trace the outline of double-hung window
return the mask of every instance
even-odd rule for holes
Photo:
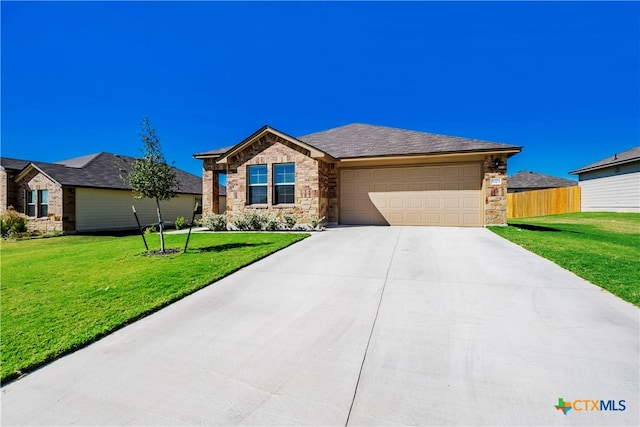
[[[292,163],[288,163],[284,164],[274,164],[274,204],[295,204],[295,165]]]
[[[268,180],[267,165],[250,165],[248,168],[248,204],[252,205],[257,204],[267,204],[267,188]]]
[[[48,196],[48,190],[38,190],[38,216],[41,217],[47,217],[48,215],[48,203],[49,205]]]
[[[48,205],[49,203],[48,190],[28,190],[26,193],[26,215],[30,217],[48,217]]]
[[[37,191],[35,190],[30,190],[26,192],[26,215],[30,217],[36,217],[36,209],[37,195]]]

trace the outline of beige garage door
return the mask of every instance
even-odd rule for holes
[[[341,171],[340,190],[340,223],[347,224],[431,225],[442,226],[482,226],[481,201],[481,173],[479,164],[463,164],[459,165],[407,167],[365,169],[349,169]]]

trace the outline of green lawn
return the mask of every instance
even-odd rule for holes
[[[509,220],[509,227],[490,227],[491,231],[529,250],[546,258],[635,305],[640,306],[640,222],[640,214],[628,213],[573,213]]]
[[[3,383],[33,368],[82,346],[241,268],[280,249],[305,238],[309,234],[273,233],[200,233],[192,235],[188,251],[166,256],[146,256],[140,236],[115,237],[95,236],[70,236],[22,241],[2,241],[0,248],[1,264],[1,301],[0,310],[1,332],[1,379]],[[166,235],[167,248],[182,248],[187,235]],[[158,235],[147,236],[151,250],[159,248]]]

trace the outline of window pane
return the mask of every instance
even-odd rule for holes
[[[27,207],[27,216],[31,217],[35,217],[35,210],[36,206],[33,204],[29,204]]]
[[[36,202],[36,191],[34,190],[32,190],[27,192],[27,203],[31,204],[35,204]]]
[[[267,165],[252,165],[248,167],[249,181],[249,185],[263,184],[267,184]]]
[[[267,186],[249,186],[249,199],[248,204],[267,204]]]
[[[48,205],[44,204],[46,205],[40,205],[39,213],[39,217],[44,217],[48,216]]]
[[[48,204],[48,190],[40,190],[40,203],[47,204]]]
[[[289,164],[278,164],[274,165],[274,180],[275,184],[295,184],[295,165],[291,163]]]
[[[277,185],[275,188],[275,196],[276,204],[291,204],[295,203],[294,186],[292,185]]]

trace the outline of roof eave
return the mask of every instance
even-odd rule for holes
[[[509,147],[511,148],[499,149],[488,149],[457,151],[436,152],[401,154],[377,155],[350,157],[343,157],[338,159],[341,161],[352,161],[365,160],[386,159],[395,158],[418,157],[433,157],[440,156],[463,155],[486,154],[508,154],[508,158],[522,151],[522,147]]]
[[[593,166],[589,166],[572,171],[569,172],[569,174],[578,174],[592,171],[606,168],[623,164],[632,163],[630,162],[640,161],[640,157],[636,157],[630,159],[622,160],[601,165]]]

